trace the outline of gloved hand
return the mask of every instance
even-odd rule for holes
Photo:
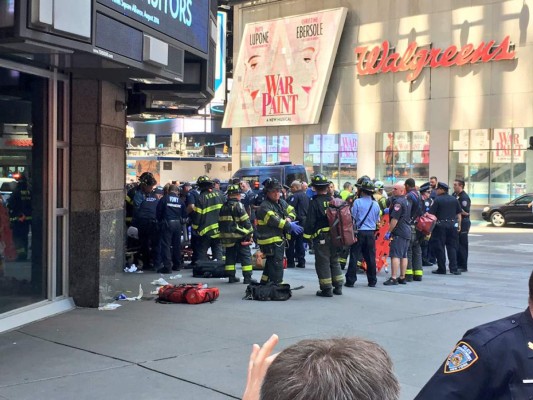
[[[384,214],[387,215],[389,214],[389,208],[385,208],[383,211]]]
[[[304,228],[299,225],[295,222],[290,222],[290,224],[291,232],[297,235],[303,234]]]
[[[385,240],[389,240],[391,236],[391,232],[386,232],[385,236],[384,237]]]

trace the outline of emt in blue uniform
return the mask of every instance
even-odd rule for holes
[[[458,343],[441,366],[418,394],[415,400],[437,400],[441,399],[452,400],[492,400],[533,399],[533,271],[529,279],[529,307],[523,312],[479,326],[468,331]]]

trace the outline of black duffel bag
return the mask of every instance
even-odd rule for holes
[[[193,277],[210,278],[220,278],[227,277],[225,270],[225,261],[209,260],[203,260],[201,261],[197,261],[196,264],[193,268]]]
[[[248,300],[271,301],[283,301],[287,300],[292,297],[292,290],[297,290],[303,288],[303,286],[298,287],[291,290],[290,284],[278,284],[271,282],[265,284],[261,284],[257,282],[253,282],[247,286],[245,294],[246,295],[242,298]]]

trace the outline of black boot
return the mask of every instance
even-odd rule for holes
[[[247,274],[243,274],[243,283],[246,284],[250,284],[252,281],[252,274],[248,274],[250,273]]]
[[[333,294],[338,295],[342,295],[342,286],[338,286],[333,289]]]
[[[236,283],[240,282],[240,279],[238,277],[230,276],[228,279],[228,283]]]
[[[327,289],[323,289],[316,292],[316,295],[320,297],[333,297],[332,288],[325,288]]]

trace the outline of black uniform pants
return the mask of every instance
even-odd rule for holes
[[[212,258],[219,261],[223,261],[223,251],[222,246],[219,239],[206,236],[198,236],[198,256],[197,260],[199,261],[208,260],[207,250],[211,247]]]
[[[236,277],[236,264],[240,262],[242,270],[243,277],[250,276],[252,275],[252,266],[250,246],[248,245],[242,245],[239,240],[233,246],[225,247],[225,272],[228,277]]]
[[[288,247],[286,251],[288,267],[295,267],[295,260],[297,263],[298,267],[302,268],[305,267],[305,250],[304,245],[303,234],[299,235],[291,234],[291,239],[290,239]]]
[[[178,268],[182,268],[181,251],[181,242],[182,226],[180,220],[173,220],[171,221],[163,221],[161,224],[161,250],[163,266],[169,269],[173,267]]]
[[[367,268],[366,272],[367,276],[368,284],[373,285],[377,284],[376,269],[376,258],[375,235],[375,231],[358,231],[357,238],[357,242],[351,246],[350,261],[346,275],[346,282],[351,285],[357,281],[357,264],[351,262],[352,259],[357,260],[361,258],[365,260]]]
[[[276,283],[282,283],[283,279],[283,259],[285,251],[285,247],[284,242],[278,244],[262,245],[261,250],[266,257],[266,262],[261,279],[261,283],[265,284],[270,281]]]
[[[315,267],[319,282],[320,290],[329,289],[333,287],[342,287],[344,281],[344,277],[340,268],[338,257],[338,247],[333,246],[330,234],[323,234],[313,240],[313,245],[315,253]]]
[[[31,221],[17,221],[12,223],[12,230],[13,242],[16,249],[17,255],[17,260],[27,260],[28,254],[29,238],[29,234],[31,225]]]
[[[159,227],[156,220],[143,220],[138,220],[137,224],[141,255],[142,253],[143,268],[148,269],[152,268],[159,269],[161,263],[160,240],[160,236]]]
[[[438,266],[438,270],[442,272],[446,272],[446,259],[445,248],[448,256],[449,268],[450,272],[454,272],[457,271],[457,250],[458,234],[456,226],[455,228],[453,222],[443,222],[441,223],[437,223],[432,234],[432,237],[435,241],[435,248],[434,248]]]
[[[468,269],[468,234],[471,226],[471,222],[469,218],[463,218],[461,224],[461,230],[459,234],[458,244],[457,259],[457,264],[459,268]]]

